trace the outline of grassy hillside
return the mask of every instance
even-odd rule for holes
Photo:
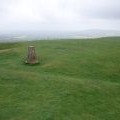
[[[1,43],[0,46],[0,120],[120,120],[120,56],[120,38],[100,38],[102,39],[84,40],[66,40],[36,41],[32,42],[10,43]],[[34,45],[40,60],[40,64],[35,66],[25,65],[23,62],[27,52],[27,47],[30,45]]]

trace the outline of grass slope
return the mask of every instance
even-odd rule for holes
[[[14,43],[1,43],[0,46],[0,120],[120,120],[120,56],[120,37],[116,38],[105,38],[89,40],[63,40],[57,41],[53,40],[49,41],[42,41]],[[40,60],[40,64],[35,66],[31,66],[23,64],[24,57],[26,56],[27,46],[29,45],[34,45]]]

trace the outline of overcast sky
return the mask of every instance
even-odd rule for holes
[[[63,30],[63,31],[67,30],[74,31],[90,29],[103,29],[112,30],[112,29],[116,30],[120,30],[120,0],[0,0],[0,31],[29,30],[56,30],[60,31]]]

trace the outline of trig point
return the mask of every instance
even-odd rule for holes
[[[27,64],[37,64],[38,62],[37,55],[36,57],[35,47],[33,46],[29,46],[28,49],[27,58],[25,62]]]

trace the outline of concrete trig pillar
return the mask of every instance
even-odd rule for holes
[[[36,56],[35,47],[33,46],[29,46],[28,49],[27,59],[26,59],[25,63],[31,64],[35,64],[38,63],[37,54]]]

